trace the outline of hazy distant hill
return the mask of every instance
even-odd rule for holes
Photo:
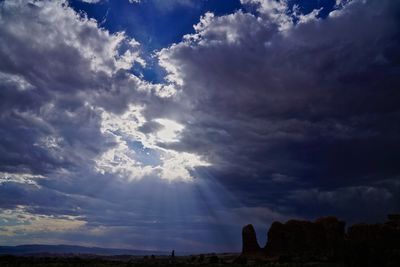
[[[166,255],[171,252],[139,250],[119,249],[106,248],[94,247],[73,246],[67,245],[20,245],[18,246],[0,246],[0,255],[10,254],[13,255],[39,254],[47,253],[52,254],[66,254],[70,253],[75,254],[85,254],[108,255],[152,255],[150,254],[159,255]]]

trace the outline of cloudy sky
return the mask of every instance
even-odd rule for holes
[[[395,0],[139,0],[61,0],[55,1],[1,0],[0,9],[0,245],[37,244],[69,244],[121,248],[190,251],[239,251],[241,246],[241,227],[250,222],[256,226],[261,244],[265,243],[267,227],[275,220],[285,221],[289,218],[312,219],[326,215],[335,215],[349,222],[380,222],[388,212],[400,212],[400,2]]]

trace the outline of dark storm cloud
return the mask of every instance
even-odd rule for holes
[[[182,121],[188,121],[181,142],[173,145],[175,149],[190,150],[203,155],[214,164],[211,170],[215,177],[228,187],[234,189],[254,206],[253,198],[270,205],[279,203],[294,188],[313,188],[334,191],[333,198],[338,198],[358,186],[366,186],[383,179],[396,179],[399,173],[400,129],[396,122],[400,119],[399,39],[400,5],[393,1],[353,1],[333,12],[325,19],[290,13],[284,2],[268,1],[243,1],[256,4],[259,16],[239,12],[223,17],[204,16],[201,22],[195,26],[196,33],[186,37],[186,41],[162,50],[159,55],[160,62],[170,73],[170,80],[182,84],[183,103],[190,107],[190,115],[181,117]],[[293,178],[291,182],[277,184],[275,178],[280,175]],[[394,199],[381,199],[393,208]],[[375,202],[375,198],[366,198],[365,203]],[[297,206],[295,201],[285,204]],[[350,211],[357,207],[350,204]],[[275,197],[264,197],[270,194]]]

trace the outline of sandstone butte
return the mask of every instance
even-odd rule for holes
[[[320,218],[313,222],[300,220],[290,220],[285,223],[273,222],[267,234],[267,244],[263,247],[259,246],[254,228],[251,224],[244,226],[242,232],[242,240],[243,242],[242,255],[246,256],[265,257],[270,259],[283,257],[300,259],[305,261],[312,260],[341,261],[351,254],[351,258],[359,254],[360,256],[373,254],[386,255],[394,252],[398,253],[400,250],[400,215],[396,214],[388,215],[388,222],[377,224],[371,224],[361,223],[350,226],[346,233],[345,222],[340,220],[333,216]]]

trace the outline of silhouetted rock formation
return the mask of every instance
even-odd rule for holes
[[[352,226],[348,229],[348,238],[351,245],[355,246],[359,246],[377,249],[385,248],[388,249],[400,249],[400,215],[395,215],[391,214],[393,215],[388,215],[388,221],[383,224],[356,224]]]
[[[242,232],[242,242],[243,240],[242,253],[245,254],[254,254],[261,253],[262,251],[258,243],[255,230],[253,226],[253,225],[250,224],[243,227]]]
[[[291,220],[284,224],[277,222],[273,223],[268,233],[268,242],[265,249],[266,255],[298,255],[309,254],[317,257],[332,257],[338,254],[338,249],[343,246],[343,244],[345,237],[345,223],[334,217],[327,217],[325,218],[320,218],[314,222],[294,220]]]
[[[387,223],[381,224],[368,224],[362,223],[351,226],[348,230],[348,238],[346,244],[346,249],[345,262],[351,263],[349,265],[362,266],[400,266],[400,215],[389,215]]]
[[[351,266],[400,266],[400,215],[392,214],[388,216],[388,222],[381,224],[356,224],[350,227],[347,234],[345,232],[345,222],[341,221],[334,217],[326,217],[318,219],[314,222],[297,220],[290,220],[286,223],[274,222],[268,232],[268,240],[265,248],[261,249],[257,242],[256,234],[252,225],[248,225],[243,228],[243,254],[249,255],[258,253],[261,251],[269,258],[285,260],[291,259],[297,261],[328,261],[335,262],[339,261],[348,263]]]

